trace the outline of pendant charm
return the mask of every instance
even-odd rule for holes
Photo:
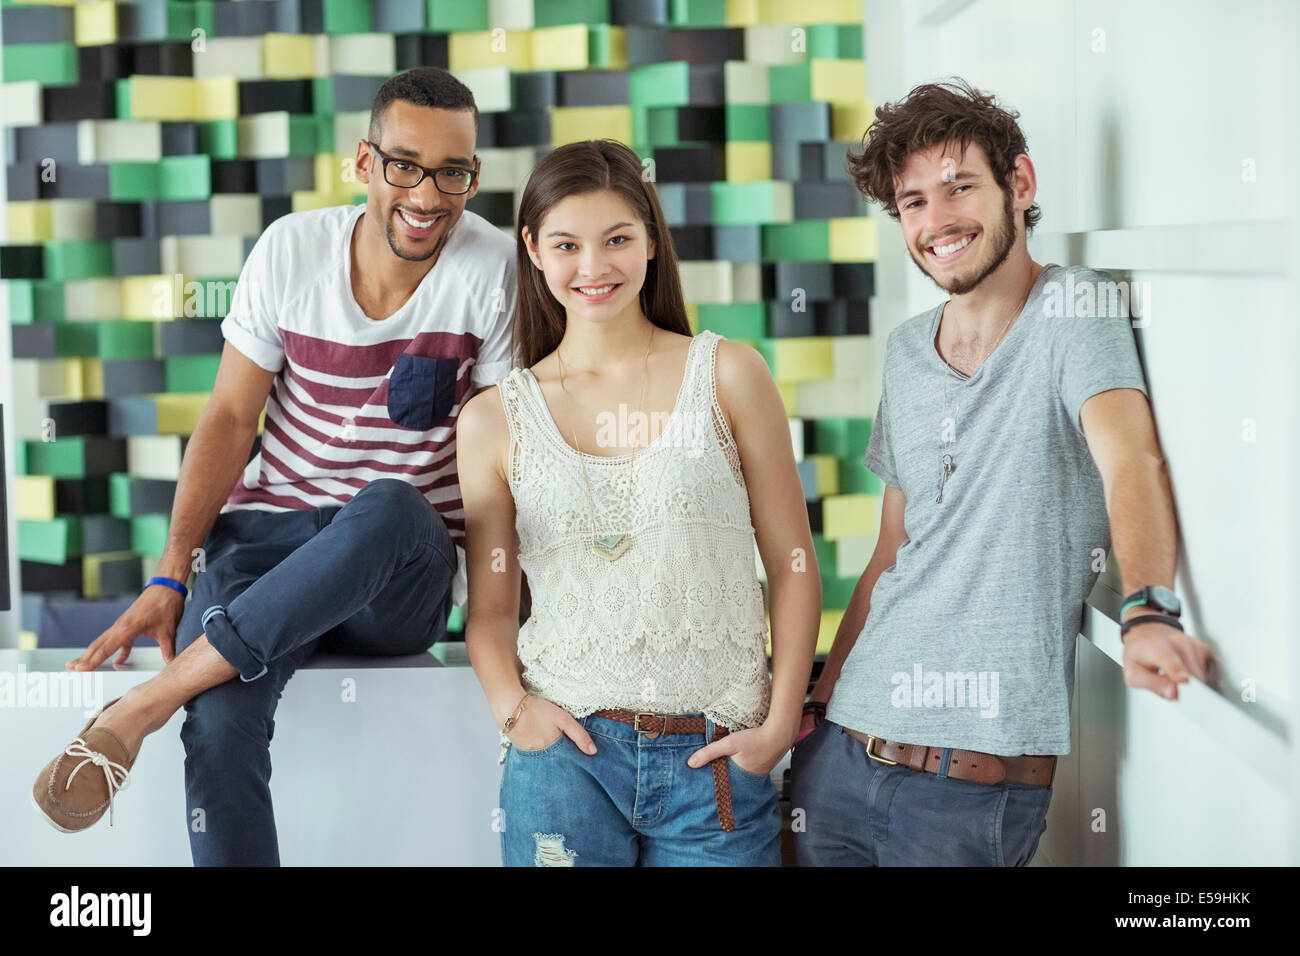
[[[614,561],[627,551],[631,541],[630,536],[626,533],[622,534],[597,536],[593,537],[593,552],[608,561]]]

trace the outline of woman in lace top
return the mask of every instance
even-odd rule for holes
[[[523,192],[517,227],[519,310],[515,328],[517,369],[469,401],[458,417],[457,460],[465,511],[468,587],[466,638],[470,657],[502,734],[502,852],[505,865],[780,865],[781,813],[771,774],[798,733],[820,615],[820,579],[784,406],[767,366],[757,350],[707,331],[692,337],[669,229],[646,170],[628,147],[604,139],[562,146],[540,161]],[[768,626],[755,552],[765,567],[771,611],[771,673],[768,667]],[[520,626],[521,582],[525,575],[532,603]]]

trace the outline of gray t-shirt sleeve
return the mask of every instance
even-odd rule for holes
[[[1115,388],[1134,388],[1147,393],[1130,319],[1125,315],[1056,316],[1050,320],[1059,323],[1060,333],[1054,337],[1057,347],[1056,379],[1060,396],[1075,428],[1082,432],[1079,416],[1082,405],[1093,395]]]
[[[882,385],[882,393],[877,413],[872,425],[867,448],[863,461],[864,465],[880,477],[885,484],[899,487],[893,454],[889,442],[887,390]]]

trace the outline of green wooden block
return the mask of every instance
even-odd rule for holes
[[[111,473],[108,480],[109,494],[109,513],[117,517],[129,519],[133,517],[131,513],[131,475],[123,473]]]
[[[371,32],[371,0],[324,0],[323,8],[324,18],[324,29],[327,34],[359,34]]]
[[[14,444],[14,471],[15,475],[25,475],[29,474],[27,462],[28,460],[26,442],[20,441]]]
[[[884,485],[880,478],[864,465],[861,459],[865,452],[865,445],[861,454],[849,459],[842,459],[838,461],[839,490],[841,494],[883,494]]]
[[[676,107],[655,107],[646,110],[646,137],[652,148],[658,146],[673,146],[679,144]]]
[[[289,154],[297,156],[313,156],[317,153],[319,122],[319,118],[313,115],[289,116]],[[332,148],[333,136],[331,119],[331,132],[329,142]]]
[[[184,6],[193,6],[193,29],[201,30],[205,36],[215,36],[215,15],[214,0],[192,0],[192,3],[183,3]]]
[[[859,579],[855,577],[834,577],[825,573],[825,569],[821,569],[822,597],[822,608],[828,610],[842,610],[848,607]]]
[[[85,478],[85,453],[83,436],[72,436],[53,441],[27,440],[23,443],[27,446],[27,464],[31,474],[68,478]]]
[[[129,119],[133,118],[131,110],[131,84],[129,78],[119,78],[114,85],[114,89],[116,113],[118,119]]]
[[[443,33],[459,31],[481,31],[490,29],[491,23],[489,4],[488,0],[459,0],[452,2],[445,0],[426,0],[426,15],[427,31],[435,33]]]
[[[840,458],[861,459],[864,453],[870,436],[871,418],[859,418],[839,417],[814,420],[814,449],[816,454],[829,454]]]
[[[64,516],[45,521],[18,520],[18,548],[21,559],[51,564],[64,564],[69,557],[82,555],[83,550],[82,526],[79,516]]]
[[[725,110],[726,140],[731,141],[753,141],[768,142],[770,137],[769,111],[767,105],[747,104],[727,104]]]
[[[56,354],[60,357],[92,357],[98,355],[98,330],[95,323],[83,322],[60,322],[55,323],[55,338]]]
[[[79,81],[79,72],[77,47],[70,43],[7,43],[4,48],[3,63],[3,82],[17,82],[33,80],[46,85],[72,85]]]
[[[775,376],[776,372],[776,340],[771,338],[759,338],[752,343],[754,348],[760,353],[769,367],[769,371]]]
[[[835,557],[836,547],[834,543],[825,538],[822,534],[813,532],[812,536],[814,551],[817,559],[819,570],[822,575],[832,575],[836,574],[835,563]]]
[[[689,72],[687,63],[678,61],[631,68],[629,76],[629,103],[634,107],[650,108],[656,106],[689,106]]]
[[[233,119],[200,122],[197,127],[197,139],[199,152],[214,160],[234,159],[238,156],[237,121]]]
[[[624,66],[625,63],[615,63],[614,28],[604,23],[594,23],[588,29],[588,68],[593,68]]]
[[[701,330],[709,329],[728,339],[756,339],[765,337],[767,333],[767,308],[765,303],[752,303],[704,304],[698,305],[698,323]]]
[[[763,261],[828,261],[830,252],[829,227],[826,220],[806,220],[792,223],[769,224],[761,227],[761,252]]]
[[[839,38],[837,59],[862,59],[864,55],[864,30],[862,24],[847,24],[838,26]]]
[[[609,4],[608,0],[533,0],[533,17],[534,27],[538,28],[576,24],[597,24],[608,23],[610,18]]]
[[[17,325],[28,325],[36,321],[35,284],[36,280],[15,279],[6,281],[10,323]]]
[[[778,219],[776,188],[778,183],[770,181],[740,183],[715,182],[710,185],[713,207],[713,220],[716,225],[735,225],[772,223]]]
[[[167,39],[173,42],[191,42],[193,38],[192,32],[197,25],[195,4],[190,2],[166,2],[165,7],[165,34]]]
[[[63,281],[78,279],[114,276],[114,265],[111,241],[103,240],[58,240],[45,243],[44,265],[46,278],[54,280]]]
[[[669,12],[669,23],[674,26],[695,26],[699,27],[714,26],[719,27],[726,26],[726,0],[671,0]]]
[[[116,162],[109,166],[109,198],[115,201],[128,201],[135,202],[161,198],[159,194],[160,184],[160,164],[149,162]],[[119,97],[122,88],[119,83]]]
[[[811,66],[806,64],[779,64],[770,66],[768,70],[769,92],[769,103],[810,101],[812,97],[811,86]]]
[[[147,556],[160,556],[164,554],[169,528],[169,516],[161,514],[132,516],[131,521],[131,549],[139,554]]]
[[[164,157],[158,164],[159,176],[159,198],[165,200],[182,201],[207,199],[211,196],[210,159],[206,155]]]
[[[464,617],[462,608],[458,605],[452,605],[448,617],[448,631],[460,633],[464,628]]]
[[[863,54],[863,27],[859,24],[836,24],[824,23],[807,26],[807,58],[812,59],[861,59]]]
[[[209,392],[213,390],[221,355],[188,355],[172,356],[164,358],[165,387],[167,392]]]
[[[313,91],[313,110],[316,115],[330,115],[334,113],[333,86],[330,77],[316,77],[312,79]]]
[[[130,320],[106,320],[94,323],[74,323],[82,325],[94,326],[97,333],[94,354],[106,359],[129,358],[153,358],[155,353],[155,337],[156,323]]]

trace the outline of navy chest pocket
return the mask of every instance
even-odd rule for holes
[[[403,353],[398,358],[389,378],[387,406],[391,420],[404,428],[421,431],[428,430],[446,418],[454,405],[457,373],[460,365],[459,357],[436,358]]]

